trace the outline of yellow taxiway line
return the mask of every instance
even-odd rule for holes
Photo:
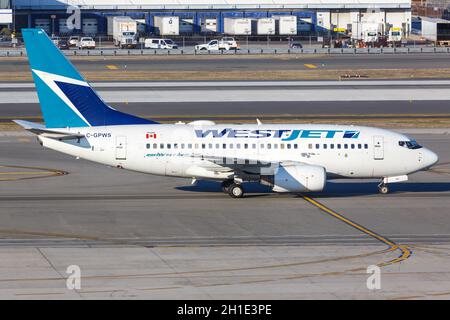
[[[304,64],[305,67],[309,69],[315,69],[318,67],[314,64]]]
[[[400,245],[389,239],[349,219],[329,208],[317,201],[307,196],[303,195],[302,196],[305,200],[328,214],[354,228],[368,235],[389,246],[389,251],[393,251],[398,250],[401,252],[400,256],[394,259],[378,264],[380,267],[389,265],[397,263],[403,261],[407,259],[412,255],[412,251],[407,247],[403,245]]]

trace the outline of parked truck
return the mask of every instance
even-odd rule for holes
[[[389,30],[388,35],[388,42],[389,46],[396,47],[398,47],[402,46],[402,28],[400,27],[393,27]]]
[[[275,20],[275,25],[276,33],[280,35],[296,35],[297,33],[297,17],[295,16],[285,15],[287,16],[274,16]]]
[[[248,18],[224,18],[224,30],[225,34],[232,35],[249,35],[251,34],[251,30],[252,20]]]
[[[380,34],[379,25],[378,23],[363,23],[362,26],[363,41],[368,44],[378,42],[378,38]]]
[[[179,17],[177,16],[155,16],[154,19],[154,25],[160,35],[179,35]]]
[[[258,18],[256,22],[256,33],[259,35],[274,35],[275,33],[275,19],[273,18]]]
[[[433,41],[436,45],[441,46],[450,46],[450,20],[439,19],[435,18],[421,17],[422,31],[422,37],[427,40]]]
[[[108,34],[112,35],[115,46],[122,48],[134,48],[138,45],[137,34],[137,22],[131,18],[126,16],[116,16],[108,18]]]
[[[234,38],[230,37],[223,37],[223,38],[219,40],[215,39],[212,40],[207,43],[201,44],[199,44],[195,46],[195,50],[201,51],[202,50],[214,51],[227,50],[237,50],[241,47],[239,45]]]

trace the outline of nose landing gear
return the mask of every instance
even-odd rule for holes
[[[389,193],[389,189],[388,185],[384,182],[384,179],[383,179],[378,186],[379,192],[381,194],[387,194]]]
[[[389,189],[387,185],[383,183],[384,184],[380,184],[378,187],[380,195],[381,194],[387,194],[389,193]]]

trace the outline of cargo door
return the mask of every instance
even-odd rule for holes
[[[117,136],[116,139],[116,160],[126,160],[127,154],[127,137],[125,136]]]
[[[194,31],[194,20],[192,19],[181,19],[180,22],[179,28],[179,32],[182,34],[192,34]]]
[[[297,31],[300,32],[310,32],[312,29],[312,18],[299,18],[297,21]]]
[[[374,154],[373,155],[375,160],[383,160],[384,158],[384,138],[381,136],[374,136],[373,141],[373,145],[374,151],[373,149]]]
[[[84,35],[91,35],[93,36],[97,34],[98,30],[98,24],[97,19],[93,18],[86,18],[82,20],[82,31]]]
[[[217,21],[214,17],[214,19],[205,19],[203,20],[201,25],[202,29],[202,32],[206,33],[213,32],[213,33],[217,32]]]

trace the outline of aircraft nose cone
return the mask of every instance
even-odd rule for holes
[[[425,163],[427,168],[428,168],[436,164],[439,160],[438,155],[432,151],[431,150],[427,150],[427,151],[425,154]]]

